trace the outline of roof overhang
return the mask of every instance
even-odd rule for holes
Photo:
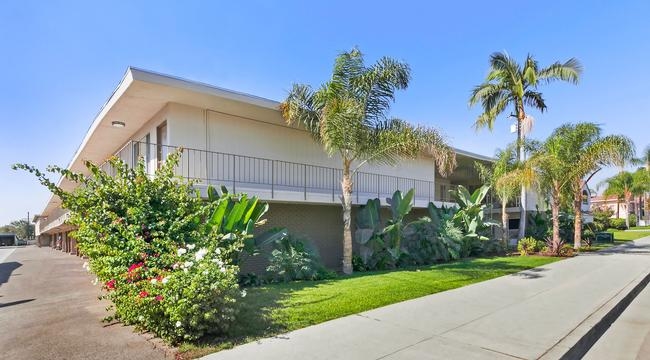
[[[108,100],[99,111],[67,167],[72,172],[88,173],[84,162],[89,161],[100,164],[113,155],[116,149],[125,143],[168,103],[178,103],[275,123],[284,123],[278,111],[279,102],[206,84],[135,68],[129,67],[121,81]],[[62,204],[58,196],[52,196],[41,213],[45,217]],[[68,192],[77,186],[66,178],[59,178],[57,185]],[[126,125],[120,128],[112,125],[115,120]]]

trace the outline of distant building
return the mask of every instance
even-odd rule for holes
[[[607,196],[598,195],[591,197],[591,206],[592,210],[599,208],[608,208],[614,212],[611,218],[625,218],[626,214],[634,214],[636,213],[635,209],[637,208],[637,200],[633,199],[630,203],[630,207],[629,212],[625,201],[614,196]]]

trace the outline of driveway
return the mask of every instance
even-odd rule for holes
[[[100,320],[107,315],[105,308],[108,304],[97,299],[100,288],[91,284],[94,278],[82,269],[83,260],[75,256],[51,249],[31,246],[23,248],[0,248],[0,358],[9,359],[165,359],[165,347],[156,342],[147,340],[145,336],[134,333],[132,328],[118,324],[107,326]]]
[[[608,251],[584,255],[484,282],[392,305],[334,320],[275,337],[254,342],[206,356],[210,360],[243,359],[414,359],[558,359],[571,350],[585,351],[583,344],[593,338],[591,329],[600,327],[627,295],[644,286],[650,273],[650,237]]]

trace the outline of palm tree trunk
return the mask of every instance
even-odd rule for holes
[[[525,113],[523,108],[523,104],[517,105],[517,138],[518,142],[517,151],[517,159],[523,162],[525,159],[525,155],[523,146],[523,142],[524,138],[522,126],[525,119]],[[526,213],[526,194],[526,189],[523,184],[521,188],[520,203],[520,218],[519,227],[518,238],[521,239],[525,237],[526,225],[527,218]]]
[[[552,221],[552,238],[553,248],[550,250],[554,253],[558,253],[560,242],[559,220],[560,200],[560,191],[557,186],[554,187],[551,199]]]
[[[580,186],[576,191],[574,195],[574,218],[575,216],[574,223],[574,249],[578,250],[581,246],[582,234],[582,186]]]
[[[342,195],[343,217],[343,252],[342,269],[344,274],[352,274],[353,271],[352,266],[352,241],[351,218],[352,196],[352,191],[353,183],[350,174],[350,162],[345,159],[344,164],[342,183]]]
[[[501,216],[503,232],[502,238],[503,238],[504,245],[507,249],[509,238],[509,232],[508,215],[506,211],[507,205],[507,201],[504,201],[507,199],[502,199],[501,204],[501,212],[502,210]]]
[[[629,221],[630,209],[631,202],[628,196],[626,196],[625,199],[625,203],[626,207],[625,212],[625,220],[626,228],[629,229],[630,227]]]

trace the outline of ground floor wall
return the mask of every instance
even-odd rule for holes
[[[277,227],[286,227],[291,234],[304,241],[317,251],[324,266],[331,270],[338,271],[342,270],[343,244],[342,240],[343,236],[342,205],[319,205],[288,203],[271,203],[266,217],[267,223],[258,229],[258,233]],[[241,268],[242,274],[253,272],[257,274],[264,273],[268,263],[268,257],[273,247],[266,246],[261,248],[261,252],[255,256],[245,256]],[[405,221],[412,221],[426,215],[428,210],[419,208],[412,210]],[[381,210],[381,218],[383,222],[390,218],[390,209],[384,206]],[[353,232],[356,227],[355,218],[359,207],[355,206],[352,210],[352,221],[351,225]],[[353,240],[353,252],[358,252],[359,245]]]

